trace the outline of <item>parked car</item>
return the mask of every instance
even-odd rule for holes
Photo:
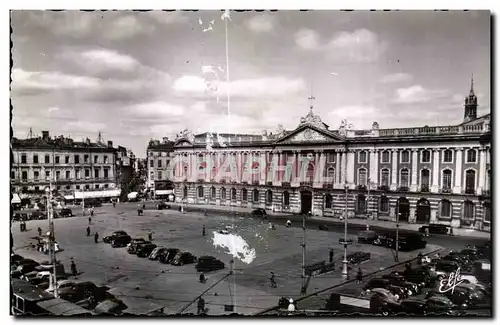
[[[458,316],[462,313],[461,308],[452,302],[448,297],[441,295],[435,295],[428,298],[426,302],[425,310],[425,314],[429,316]]]
[[[411,299],[401,300],[399,308],[398,313],[403,313],[407,315],[414,315],[421,316],[425,315],[426,311],[426,300],[422,299],[409,298]]]
[[[441,260],[444,261],[450,261],[455,262],[460,265],[462,271],[463,270],[470,270],[472,267],[472,263],[467,257],[451,253],[442,258]]]
[[[354,265],[356,265],[366,261],[369,261],[371,256],[372,255],[368,252],[356,252],[347,256],[347,260],[349,264]]]
[[[12,264],[17,264],[17,262],[24,260],[24,257],[20,255],[16,254],[11,254],[11,259],[10,257],[11,263]]]
[[[178,266],[181,266],[185,264],[195,263],[196,261],[196,257],[190,253],[188,252],[179,252],[173,259],[170,264]]]
[[[427,292],[425,298],[428,299],[434,296],[444,296],[448,298],[452,303],[458,306],[463,309],[469,308],[473,303],[472,298],[467,289],[460,288],[456,286],[453,291],[441,292],[437,289],[433,289]]]
[[[404,276],[392,274],[382,275],[382,279],[386,279],[390,281],[391,285],[395,285],[404,288],[407,292],[409,296],[415,295],[419,294],[422,290],[422,288],[417,284],[410,282],[406,281],[406,280]]]
[[[221,261],[212,256],[202,256],[197,259],[197,262],[195,266],[195,267],[197,271],[207,272],[215,270],[223,269],[225,268],[225,264]]]
[[[45,211],[41,211],[37,210],[35,211],[33,211],[31,215],[31,220],[40,220],[47,219],[47,215]]]
[[[75,280],[58,280],[57,282],[57,286],[58,290],[62,290],[62,289],[74,287],[76,284]],[[48,288],[44,291],[50,292],[53,292],[53,288]]]
[[[482,254],[480,250],[472,249],[464,249],[460,251],[460,254],[463,255],[467,256],[469,259],[469,260],[474,261],[480,259],[482,256]]]
[[[256,216],[260,217],[267,218],[267,213],[265,209],[261,208],[256,208],[258,209],[254,209],[251,213],[252,216]]]
[[[381,288],[375,288],[371,290],[370,305],[370,311],[373,313],[388,315],[395,312],[399,310],[399,305],[398,300],[389,290]]]
[[[368,231],[363,231],[359,232],[357,236],[358,238],[358,243],[360,243],[373,244],[374,240],[378,239],[377,238],[377,235],[375,231],[371,231],[367,230]]]
[[[19,278],[23,275],[27,273],[35,271],[36,264],[24,264],[19,266],[13,270],[11,270],[11,277],[14,278]]]
[[[103,242],[106,243],[111,243],[113,239],[114,239],[119,236],[123,236],[128,235],[125,231],[119,230],[117,231],[115,231],[111,234],[107,236],[103,237]]]
[[[127,252],[130,254],[136,254],[137,249],[138,245],[149,243],[151,242],[145,240],[142,238],[135,238],[137,239],[132,239],[130,243],[127,246]]]
[[[167,250],[167,248],[163,247],[157,246],[150,254],[148,257],[149,260],[158,260],[161,254]]]
[[[163,201],[161,202],[156,205],[157,209],[157,210],[170,209],[171,207],[170,205]]]
[[[102,207],[102,201],[98,199],[94,199],[88,200],[87,198],[84,203],[84,208],[98,207]]]
[[[391,285],[390,281],[386,279],[376,278],[372,279],[370,279],[367,284],[363,287],[363,290],[366,291],[370,292],[372,289],[377,288],[382,288],[384,289]]]
[[[166,264],[170,264],[174,258],[180,251],[179,249],[175,248],[167,248],[166,250],[160,253],[159,254],[159,258],[158,258],[160,262]]]
[[[411,269],[413,270],[407,272],[403,272],[403,275],[406,280],[410,282],[420,284],[421,287],[429,287],[433,285],[434,281],[430,273],[420,269]]]
[[[62,208],[61,210],[54,214],[58,217],[56,218],[62,218],[73,217],[73,214],[71,209],[67,208]]]
[[[428,228],[428,230],[430,234],[448,234],[449,228],[449,226],[441,224],[428,224],[430,225],[425,225],[420,227],[418,231],[425,234]]]
[[[125,247],[131,242],[132,238],[128,235],[121,235],[123,236],[118,236],[113,239],[111,243],[112,248]]]
[[[151,252],[158,246],[152,243],[147,243],[145,244],[138,245],[137,249],[136,250],[136,255],[139,257],[148,257],[151,253]]]
[[[398,300],[405,299],[409,297],[408,293],[407,292],[404,288],[398,286],[392,285],[390,285],[385,288],[386,289],[392,293],[396,298]]]

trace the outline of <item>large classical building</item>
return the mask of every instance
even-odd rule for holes
[[[180,132],[173,146],[175,159],[172,174],[175,184],[176,200],[187,203],[257,207],[282,211],[337,217],[344,213],[346,201],[348,217],[366,217],[375,219],[414,223],[441,223],[459,227],[471,227],[487,230],[491,228],[490,191],[490,144],[491,138],[490,115],[477,116],[477,99],[472,88],[465,100],[464,119],[461,124],[453,125],[383,129],[375,122],[370,130],[354,130],[344,123],[338,130],[331,130],[311,109],[294,130],[289,131],[279,128],[277,133],[259,135],[206,133],[194,135],[188,131]]]
[[[68,200],[87,198],[105,198],[118,197],[120,193],[116,170],[117,166],[117,149],[113,147],[113,141],[104,142],[91,142],[88,138],[84,141],[80,142],[61,136],[51,138],[48,131],[43,131],[41,137],[32,136],[25,139],[12,138],[11,143],[12,153],[11,176],[11,189],[14,194],[18,194],[22,198],[36,198],[44,195],[46,189],[51,183],[54,190],[61,196]]]

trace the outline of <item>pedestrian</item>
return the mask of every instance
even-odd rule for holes
[[[286,227],[291,227],[291,221],[289,220],[287,220],[286,225]]]
[[[295,306],[294,301],[291,297],[289,300],[288,311],[291,312],[295,312],[296,310]]]
[[[71,260],[71,266],[70,264],[71,271],[73,276],[77,276],[78,272],[77,271],[76,265],[72,257]]]
[[[151,230],[148,234],[148,240],[151,241],[152,241],[152,234]]]
[[[274,288],[277,288],[277,285],[274,272],[270,272],[270,286]]]
[[[42,235],[42,230],[39,226],[37,230],[38,232],[38,236],[41,237]]]
[[[179,213],[180,212],[182,211],[182,207],[180,205],[178,208]]]
[[[332,247],[329,252],[329,262],[332,263],[333,263],[334,251]]]
[[[203,225],[202,230],[202,236],[205,236],[206,234],[206,230],[205,225]]]
[[[99,236],[97,231],[94,236],[94,239],[95,243],[98,243],[98,240]]]
[[[86,230],[87,236],[88,238],[91,234],[91,229],[89,225]]]
[[[141,212],[141,206],[139,203],[137,207],[138,216],[142,216],[141,215],[142,210]]]
[[[116,206],[116,202],[114,201],[111,203],[113,204],[113,208],[117,207]]]
[[[142,210],[145,210],[146,209],[146,205],[144,203],[142,206]]]
[[[90,216],[88,219],[88,224],[91,225],[92,219]]]
[[[23,232],[24,230],[24,222],[20,222],[20,231]]]
[[[203,314],[205,311],[205,302],[203,298],[201,296],[198,300],[197,307],[197,314]]]
[[[94,214],[94,209],[93,205],[90,209],[90,215],[93,216]]]
[[[199,282],[204,284],[205,282],[206,284],[206,279],[204,274],[202,271],[199,276]]]
[[[451,236],[455,235],[453,233],[453,227],[450,227],[449,235]]]
[[[358,268],[358,271],[356,277],[356,283],[358,284],[362,283],[362,278],[363,276],[361,268]]]
[[[204,216],[207,216],[208,214],[208,212],[206,208],[204,211]]]
[[[417,263],[420,265],[424,264],[423,263],[423,255],[420,251],[417,256]]]
[[[405,272],[407,273],[411,273],[412,270],[410,262],[407,262],[405,265]]]

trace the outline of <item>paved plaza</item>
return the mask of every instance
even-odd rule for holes
[[[114,248],[101,242],[95,245],[93,236],[87,238],[85,233],[88,225],[88,216],[60,219],[54,221],[56,238],[63,250],[56,255],[62,261],[68,271],[71,256],[75,260],[81,279],[109,286],[112,294],[123,300],[129,307],[151,303],[165,308],[165,313],[176,313],[220,279],[229,273],[231,257],[223,247],[215,247],[213,243],[214,232],[227,226],[232,228],[231,232],[240,235],[255,252],[255,259],[247,264],[237,258],[234,266],[235,274],[222,281],[203,295],[210,315],[224,314],[224,304],[234,304],[237,313],[252,314],[275,305],[282,296],[296,298],[300,296],[302,255],[301,245],[303,233],[301,228],[287,228],[279,223],[275,230],[268,230],[268,223],[247,217],[207,216],[197,213],[181,213],[176,210],[146,210],[143,216],[137,216],[136,204],[118,204],[115,209],[109,205],[96,209],[91,226],[92,234],[97,231],[101,238],[115,230],[126,230],[131,236],[147,238],[149,232],[153,231],[153,242],[158,245],[186,250],[197,256],[212,255],[226,263],[226,269],[207,273],[208,282],[204,284],[198,283],[198,274],[193,265],[175,266],[165,264],[128,254],[124,248]],[[323,231],[307,229],[306,264],[328,259],[329,248],[334,248],[334,259],[338,267],[332,272],[312,278],[308,287],[308,293],[341,283],[340,270],[343,251],[337,240],[344,236],[342,232]],[[15,253],[41,261],[49,258],[30,247],[30,243],[35,243],[36,230],[39,226],[46,231],[48,226],[47,220],[27,222],[28,231],[21,233],[17,223],[12,227]],[[394,264],[392,253],[385,248],[366,245],[355,244],[349,247],[349,251],[370,251],[372,260],[362,264],[363,272],[369,273]],[[275,272],[278,288],[269,287],[269,276],[271,271]],[[414,257],[418,252],[400,253],[400,261]],[[437,245],[428,245],[424,253],[439,249]],[[196,302],[184,311],[196,313]],[[202,237],[202,225],[206,225],[207,235]],[[351,271],[351,279],[357,269]]]

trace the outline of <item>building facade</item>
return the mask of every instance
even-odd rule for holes
[[[186,130],[178,135],[173,147],[175,160],[171,173],[174,180],[176,198],[179,202],[259,208],[336,217],[343,216],[346,204],[348,217],[360,217],[414,223],[440,223],[458,227],[472,227],[488,231],[491,226],[491,159],[490,148],[491,138],[490,115],[477,117],[477,99],[472,88],[465,102],[464,122],[457,125],[383,129],[375,122],[370,130],[352,130],[344,121],[338,130],[331,130],[312,110],[302,119],[295,130],[287,131],[280,127],[275,134],[252,135],[238,134],[215,134],[206,133],[195,135]]]
[[[13,193],[17,193],[23,198],[36,198],[44,195],[47,187],[52,184],[53,190],[68,200],[91,197],[115,197],[119,195],[119,183],[116,176],[117,149],[113,147],[112,140],[106,143],[92,142],[88,139],[80,143],[69,138],[59,137],[51,138],[48,131],[43,131],[42,136],[24,139],[11,138],[12,153],[11,176],[11,189]]]
[[[147,169],[147,174],[146,189],[150,196],[160,196],[171,195],[173,187],[171,183],[171,173],[168,171],[172,169],[172,160],[174,148],[174,142],[165,137],[161,142],[158,140],[150,140],[147,149],[146,157]]]

